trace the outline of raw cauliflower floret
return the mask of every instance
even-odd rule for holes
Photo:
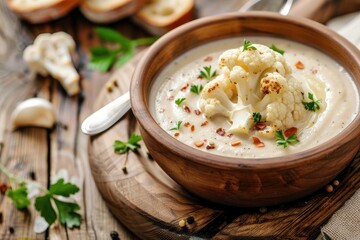
[[[263,119],[270,125],[263,131],[259,133],[273,138],[275,130],[294,127],[306,117],[307,113],[302,104],[304,97],[304,91],[301,84],[296,79],[291,76],[291,69],[286,62],[283,56],[266,46],[258,44],[252,44],[256,49],[250,48],[244,51],[242,47],[225,51],[219,58],[218,63],[220,75],[212,81],[206,85],[200,97],[199,106],[206,117],[211,117],[215,115],[221,115],[227,118],[232,124],[228,131],[237,134],[249,134],[253,124],[252,114],[255,112],[261,112]]]

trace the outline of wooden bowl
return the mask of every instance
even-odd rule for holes
[[[250,13],[237,13],[205,18],[194,21],[174,30],[161,38],[149,49],[145,57],[141,60],[134,73],[130,90],[132,109],[140,125],[141,134],[149,152],[166,173],[187,190],[205,199],[218,203],[235,206],[244,206],[249,207],[274,205],[298,199],[315,191],[324,186],[337,176],[350,162],[359,149],[360,143],[360,115],[358,114],[348,127],[335,137],[312,149],[282,157],[249,159],[220,156],[198,150],[180,142],[165,131],[156,123],[149,110],[149,92],[156,77],[163,68],[181,54],[197,46],[214,40],[244,35],[258,35],[278,37],[302,43],[320,50],[334,59],[348,70],[354,80],[358,91],[360,91],[360,52],[348,41],[319,23],[307,19],[287,17],[272,13],[248,12]]]

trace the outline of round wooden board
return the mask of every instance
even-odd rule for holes
[[[320,232],[320,226],[327,222],[330,216],[344,204],[360,186],[360,156],[358,153],[351,165],[337,178],[341,183],[331,194],[323,190],[298,201],[275,207],[261,208],[233,208],[216,205],[197,198],[189,194],[165,174],[156,163],[147,154],[146,146],[142,143],[139,153],[130,152],[121,155],[114,153],[113,144],[116,139],[127,141],[131,133],[138,133],[138,128],[135,117],[130,112],[110,129],[99,135],[90,138],[89,151],[91,168],[96,184],[108,207],[113,214],[134,233],[142,239],[187,239],[191,238],[218,239],[231,239],[235,238],[248,239],[316,239]],[[110,93],[105,85],[96,101],[95,110],[109,102],[128,90],[132,74],[137,63],[145,51],[137,54],[134,59],[113,74],[108,83],[113,86]],[[196,220],[192,223],[187,222],[185,227],[179,227],[179,221],[187,219],[192,216]],[[127,173],[122,170],[126,165]],[[110,84],[117,81],[117,86]]]

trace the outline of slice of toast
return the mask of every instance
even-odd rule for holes
[[[78,5],[81,0],[6,0],[9,9],[13,11],[16,15],[32,23],[41,23],[57,19],[65,15]]]
[[[162,35],[167,32],[174,28],[187,22],[193,20],[194,16],[194,0],[152,0],[139,10],[133,18],[134,21],[146,29],[146,30],[155,35]]]
[[[110,23],[135,13],[141,7],[148,1],[146,0],[83,0],[80,5],[80,9],[86,18],[93,22],[100,23]]]

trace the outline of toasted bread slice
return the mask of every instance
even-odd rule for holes
[[[185,23],[189,21],[193,20],[194,10],[194,0],[152,0],[147,4],[139,10],[133,18],[135,22],[144,27],[146,30],[155,35],[161,35],[176,27]]]
[[[106,23],[113,22],[120,19],[128,16],[135,13],[142,6],[148,1],[146,0],[83,0],[80,5],[80,9],[83,14],[87,18],[91,21],[98,23]]]
[[[12,10],[15,14],[24,19],[32,23],[41,23],[57,19],[65,15],[69,12],[79,4],[80,0],[35,0],[37,1],[31,0],[6,0],[7,4],[10,10]]]

